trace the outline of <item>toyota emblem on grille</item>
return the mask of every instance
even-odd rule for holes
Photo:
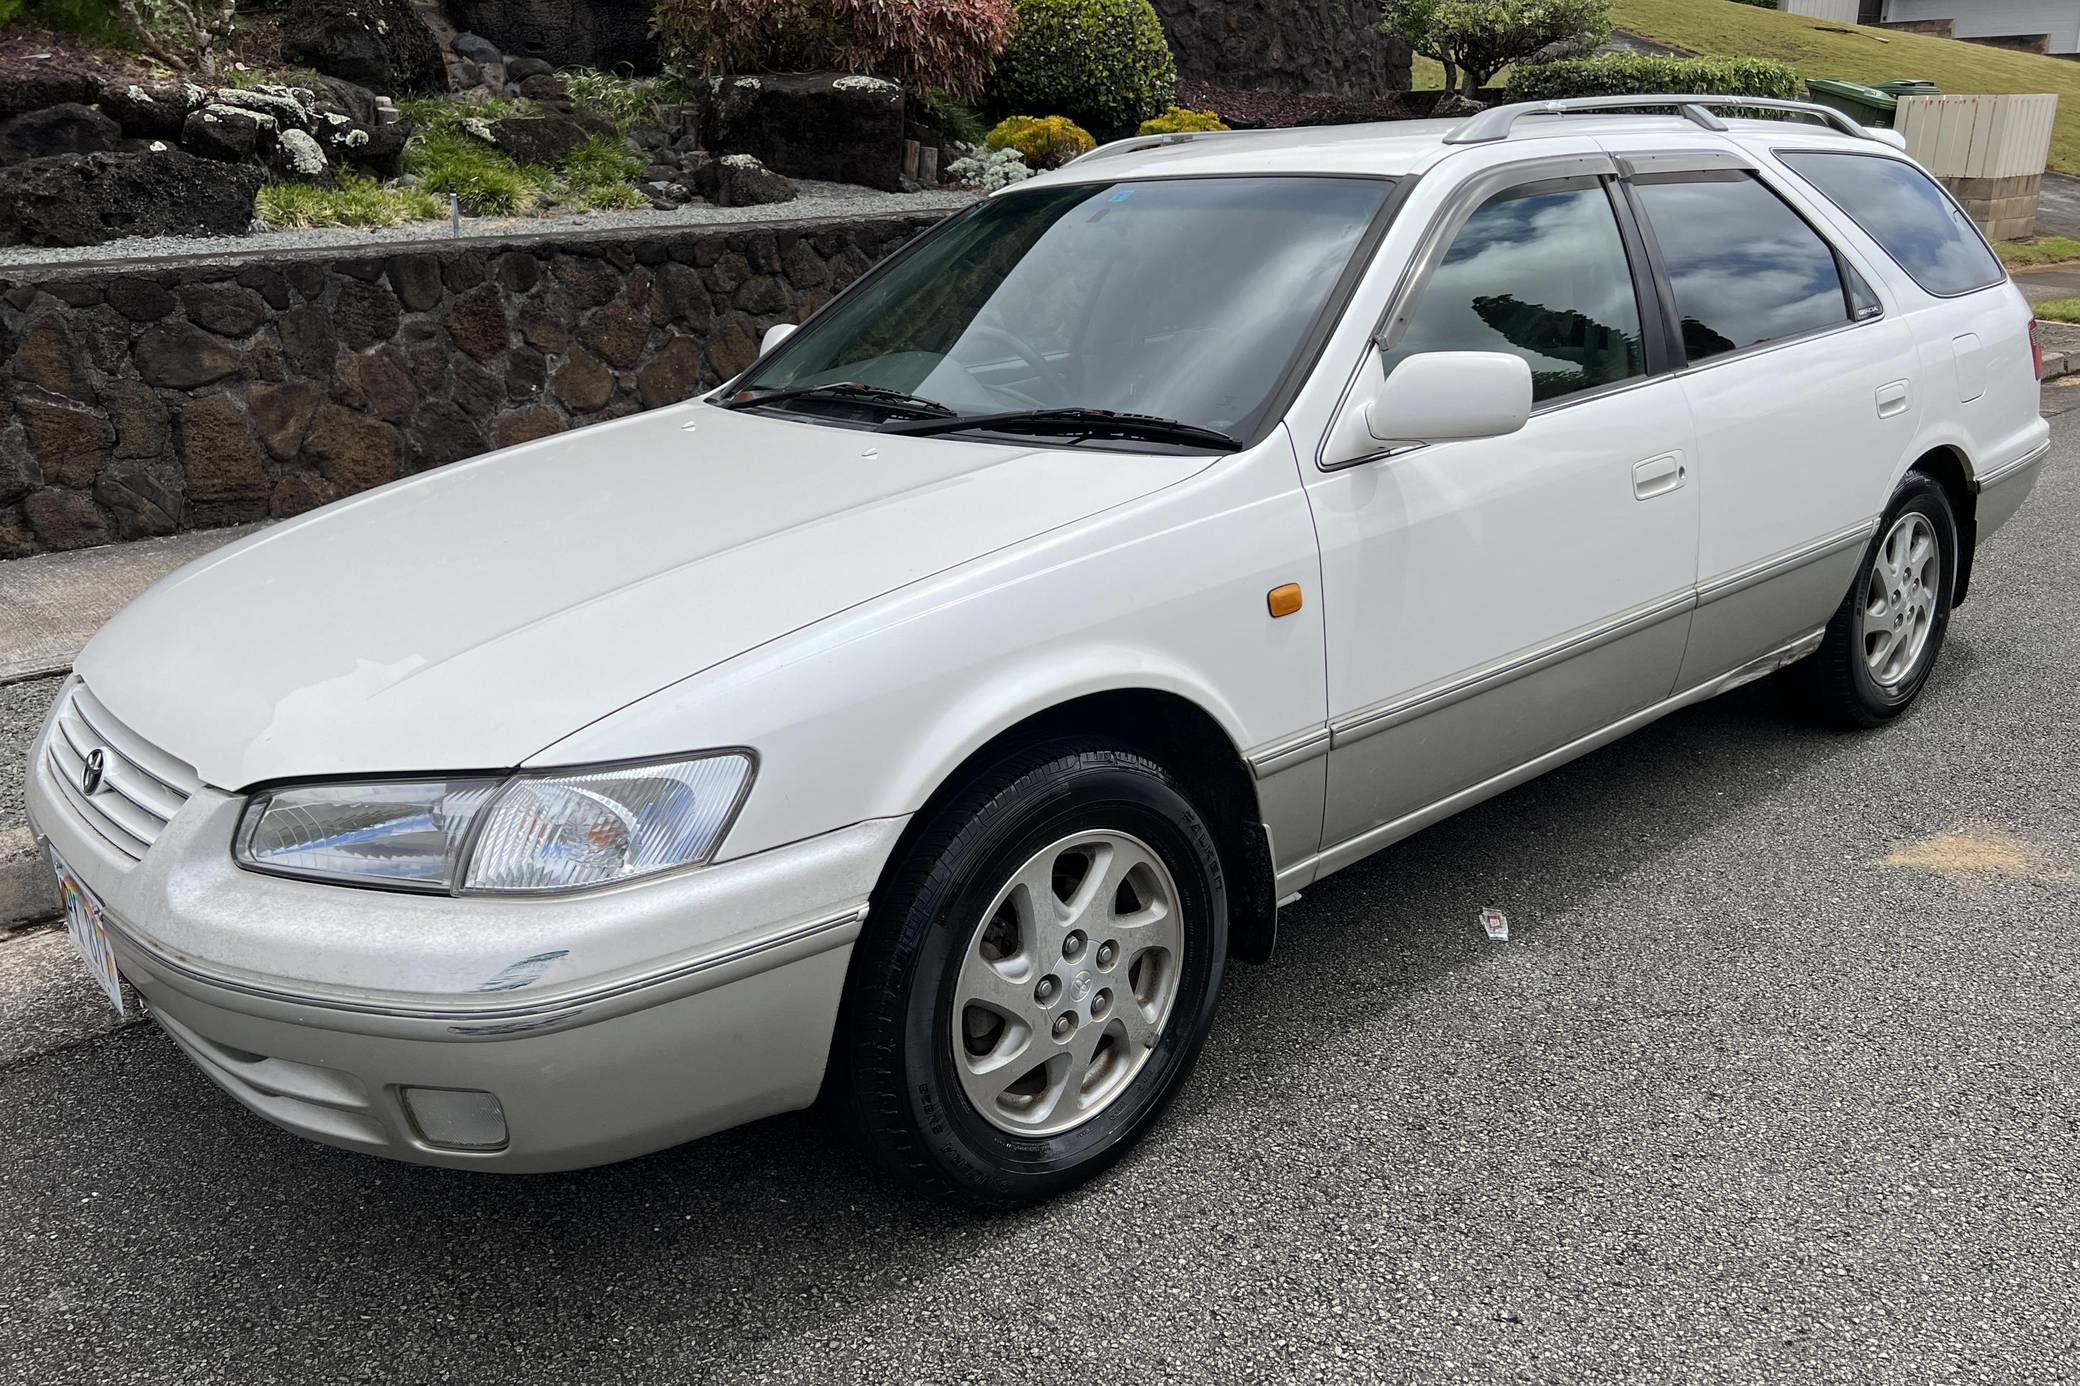
[[[91,796],[100,788],[104,778],[105,754],[103,750],[98,748],[91,751],[86,757],[80,780],[81,791],[86,795]]]

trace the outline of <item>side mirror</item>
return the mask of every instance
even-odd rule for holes
[[[1507,352],[1425,352],[1401,360],[1382,378],[1376,360],[1369,359],[1331,432],[1324,460],[1332,466],[1359,462],[1398,446],[1502,436],[1522,430],[1532,407],[1532,377],[1527,362]]]
[[[761,339],[760,355],[768,354],[795,332],[797,328],[796,324],[780,323],[768,328]]]

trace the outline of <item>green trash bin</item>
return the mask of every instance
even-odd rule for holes
[[[1897,107],[1897,96],[1879,87],[1842,79],[1809,79],[1807,88],[1814,101],[1840,111],[1866,126],[1890,127]]]
[[[1891,81],[1877,84],[1877,89],[1891,95],[1895,98],[1910,96],[1938,96],[1942,94],[1940,87],[1934,82],[1923,79],[1896,79]]]

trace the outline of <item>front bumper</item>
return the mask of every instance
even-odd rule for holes
[[[204,788],[178,813],[140,861],[120,853],[71,809],[39,756],[26,784],[30,822],[106,905],[118,966],[166,1030],[207,1075],[251,1110],[289,1130],[329,1144],[421,1163],[520,1172],[574,1168],[628,1158],[813,1101],[823,1074],[850,954],[873,883],[904,824],[878,819],[738,860],[618,889],[554,899],[452,899],[286,880],[237,869],[228,848],[243,800]],[[406,1087],[491,1092],[504,1110],[506,1141],[498,1150],[450,1149],[426,1140],[401,1098]]]

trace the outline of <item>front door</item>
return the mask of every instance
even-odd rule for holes
[[[1421,811],[1669,696],[1682,659],[1696,574],[1698,509],[1692,421],[1678,380],[1667,374],[1658,317],[1641,315],[1652,283],[1606,164],[1575,161],[1590,172],[1513,182],[1495,173],[1440,215],[1458,221],[1434,267],[1396,309],[1385,350],[1371,349],[1362,370],[1389,370],[1415,351],[1487,350],[1521,354],[1534,372],[1534,415],[1515,436],[1433,444],[1329,472],[1310,467],[1309,490],[1322,547],[1332,744],[1324,834],[1325,867],[1375,848],[1428,820]]]

